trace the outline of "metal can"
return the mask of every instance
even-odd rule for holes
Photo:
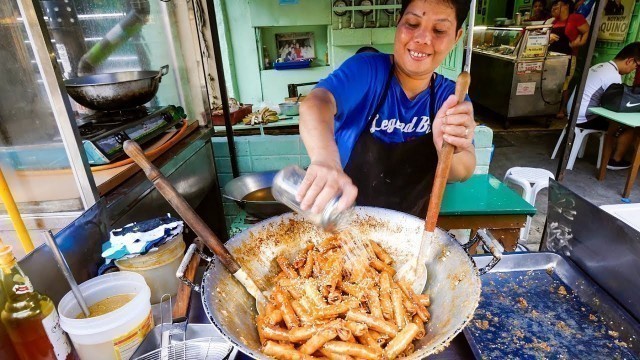
[[[515,15],[515,25],[521,25],[522,23],[522,14],[519,12],[518,11]]]
[[[298,191],[307,172],[298,166],[288,166],[277,173],[274,178],[271,190],[272,194],[276,200],[282,203],[294,211],[300,214],[313,223],[327,231],[336,232],[347,227],[350,221],[352,212],[352,208],[341,211],[339,211],[337,206],[341,196],[337,196],[330,200],[321,213],[314,213],[309,210],[302,210],[300,203],[296,198]]]

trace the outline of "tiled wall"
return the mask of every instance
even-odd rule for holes
[[[279,170],[289,165],[298,165],[304,168],[308,166],[310,161],[299,135],[257,136],[241,136],[234,139],[239,170],[241,174],[274,170]],[[226,137],[212,137],[214,148],[215,160],[220,186],[223,187],[233,178],[229,153]],[[224,199],[225,216],[228,224],[238,214],[239,209],[234,202]]]
[[[308,166],[310,161],[299,135],[287,135],[265,136],[255,135],[257,136],[239,136],[235,138],[235,143],[239,169],[241,174],[281,169],[289,165],[298,165],[304,168]],[[475,172],[477,174],[488,174],[493,148],[492,141],[493,135],[492,130],[485,126],[478,126],[475,132],[474,142],[476,149],[477,166]],[[220,186],[223,187],[233,178],[231,169],[231,165],[226,137],[212,137],[214,148],[215,160]],[[228,224],[233,220],[240,210],[234,202],[224,199],[225,214]]]

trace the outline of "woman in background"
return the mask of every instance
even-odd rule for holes
[[[564,119],[567,115],[565,111],[569,96],[568,88],[571,80],[575,72],[578,52],[581,47],[585,45],[588,39],[590,27],[583,15],[573,13],[573,2],[570,0],[553,0],[551,15],[554,16],[545,23],[551,23],[553,26],[551,31],[549,51],[571,55],[570,65],[564,82],[560,110],[556,117]]]
[[[546,0],[534,0],[532,6],[532,10],[531,17],[528,19],[531,21],[545,21],[550,18],[550,14],[547,8],[547,4]]]

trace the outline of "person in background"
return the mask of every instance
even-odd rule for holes
[[[588,39],[590,27],[583,15],[572,13],[573,9],[573,2],[570,0],[553,0],[551,14],[553,17],[546,22],[553,25],[551,30],[549,50],[550,51],[571,55],[570,63],[565,81],[563,85],[562,100],[559,112],[556,117],[559,118],[566,118],[565,108],[569,97],[568,90],[569,84],[575,72],[577,59],[576,57],[580,48],[585,45]]]
[[[531,21],[547,21],[550,17],[549,11],[547,9],[547,0],[534,0],[532,6],[532,10],[531,15],[529,19]]]
[[[624,6],[621,2],[621,0],[608,0],[607,4],[605,5],[604,14],[608,16],[624,15]]]
[[[621,76],[628,74],[635,70],[640,64],[640,42],[635,42],[626,46],[618,53],[614,59],[608,62],[595,65],[590,68],[588,73],[584,91],[579,108],[576,126],[585,129],[590,129],[608,131],[609,122],[606,119],[589,112],[589,107],[599,107],[602,95],[610,85],[623,82]],[[613,156],[607,165],[607,169],[614,170],[618,170],[625,169],[630,167],[630,163],[624,160],[623,157],[632,144],[634,134],[632,129],[628,128],[618,129],[617,136],[616,147]],[[569,101],[567,108],[568,113],[571,109],[575,96],[575,89]]]
[[[365,46],[360,48],[356,51],[356,54],[365,53],[381,53],[376,48],[369,46]]]

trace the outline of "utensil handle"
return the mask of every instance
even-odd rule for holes
[[[181,322],[185,320],[190,302],[190,299],[192,291],[191,287],[181,280],[178,290],[175,303],[173,309],[172,316],[173,322]],[[182,263],[179,270],[183,270],[182,274],[175,274],[181,279],[185,279],[193,283],[198,266],[200,262],[200,256],[193,256],[194,249],[202,250],[203,246],[202,241],[197,237],[189,248],[192,256],[189,260],[185,270]]]
[[[218,257],[223,265],[234,275],[240,269],[239,265],[217,237],[173,186],[159,170],[159,169],[148,160],[140,147],[135,141],[128,140],[123,143],[123,148],[126,154],[137,163],[161,194],[170,204],[196,234]]]
[[[425,230],[428,232],[434,232],[436,227],[437,222],[445,189],[447,182],[454,153],[454,147],[445,141],[443,141],[443,146],[440,152],[439,156],[430,198],[425,223]],[[457,77],[455,95],[459,103],[464,102],[470,85],[470,76],[468,72],[464,71]]]
[[[168,74],[169,70],[169,65],[165,65],[161,67],[159,71],[159,76],[161,77]]]
[[[59,267],[69,284],[73,294],[83,314],[89,318],[90,312],[77,283],[64,257],[55,240],[53,233],[49,229],[45,234],[45,241],[52,253]]]
[[[474,245],[480,240],[489,250],[492,256],[491,261],[487,265],[482,268],[478,270],[479,275],[483,275],[488,272],[501,260],[502,256],[502,252],[501,247],[497,239],[492,236],[487,229],[479,229],[476,234],[474,238],[469,240],[466,244],[460,244],[467,254],[471,256],[469,253],[470,248]],[[474,262],[475,264],[475,259],[471,258]]]

